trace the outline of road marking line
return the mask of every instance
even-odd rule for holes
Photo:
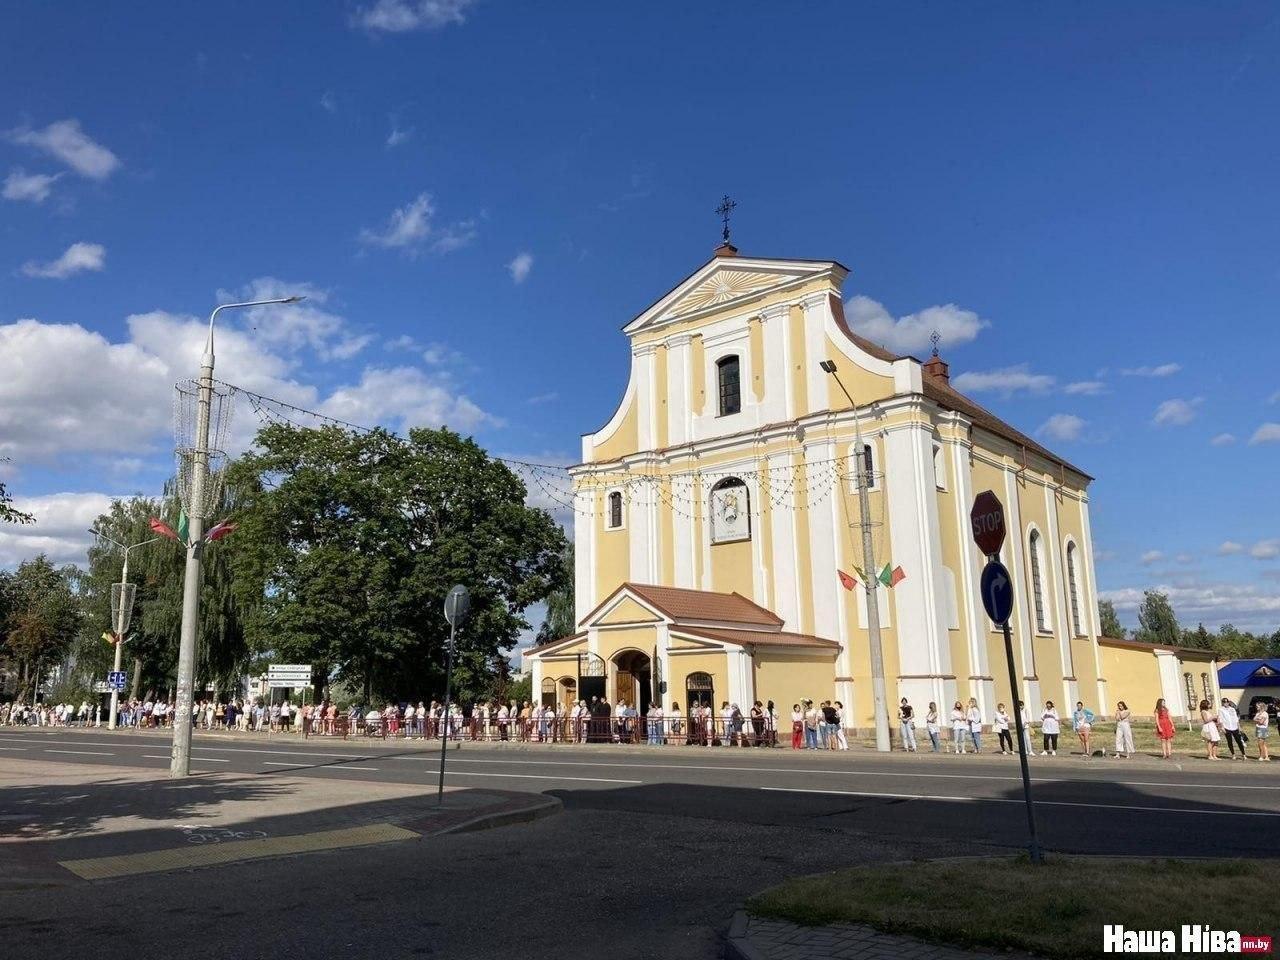
[[[340,771],[376,771],[380,768],[370,767],[327,764],[322,765],[318,765],[317,769]]]
[[[1216,809],[1186,808],[1043,800],[1035,800],[1036,805],[1164,813],[1178,813],[1208,815],[1225,815],[1280,818],[1280,811],[1247,811]],[[1023,799],[951,796],[826,790],[774,787],[758,787],[763,791],[859,797],[939,801],[944,802],[1025,804]]]
[[[275,765],[293,767],[308,767],[317,766],[314,764],[308,764],[272,761],[263,761],[264,765]]]
[[[588,782],[626,784],[640,784],[644,781],[629,779],[581,778],[577,777],[519,774],[484,773],[446,770],[446,776],[481,777],[508,779],[527,779],[554,780],[574,782]]]
[[[52,749],[45,749],[44,752],[62,754],[82,755],[105,756],[114,756],[115,754],[111,752],[87,751],[64,750]]]
[[[218,762],[227,763],[231,761],[226,759],[203,757],[197,757],[193,756],[189,759],[193,762]],[[147,759],[159,759],[170,760],[172,755],[143,755],[142,758]]]
[[[30,748],[24,747],[0,747],[0,750],[11,751],[25,751]]]
[[[304,853],[325,850],[363,846],[417,838],[420,834],[391,824],[373,824],[366,826],[288,836],[235,841],[211,845],[191,846],[135,854],[66,861],[60,861],[60,865],[86,880],[96,880]]]

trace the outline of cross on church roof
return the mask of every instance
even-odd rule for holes
[[[729,220],[733,210],[737,207],[737,203],[726,194],[714,212],[721,216],[723,223],[723,242],[728,245],[730,236]]]

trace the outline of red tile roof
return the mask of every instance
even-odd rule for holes
[[[701,627],[693,628],[677,626],[672,628],[677,632],[703,638],[727,642],[743,646],[757,645],[797,647],[815,647],[837,651],[840,645],[835,641],[804,634],[777,631],[739,630]]]
[[[620,589],[628,589],[673,620],[715,621],[781,627],[784,621],[775,614],[737,593],[724,593],[626,582]]]

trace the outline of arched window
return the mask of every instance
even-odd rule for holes
[[[1081,624],[1075,564],[1076,546],[1074,542],[1069,542],[1066,551],[1066,566],[1072,625],[1075,636],[1083,636],[1084,632]]]
[[[738,355],[730,355],[717,360],[718,395],[719,401],[718,406],[719,416],[725,416],[740,413],[741,405],[740,380],[740,367]]]
[[[1029,537],[1029,559],[1030,563],[1036,627],[1038,631],[1047,632],[1048,628],[1045,614],[1040,559],[1040,551],[1041,537],[1038,531],[1033,530]]]
[[[710,493],[710,514],[711,540],[713,544],[751,539],[751,514],[749,490],[743,481],[736,477],[728,477],[715,484]]]
[[[608,527],[611,529],[620,529],[623,525],[623,500],[621,492],[617,491],[613,491],[608,494]]]
[[[554,706],[556,701],[556,680],[549,678],[545,678],[541,684],[541,704],[544,706]]]

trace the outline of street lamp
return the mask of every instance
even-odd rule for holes
[[[856,463],[855,478],[859,503],[866,603],[877,751],[888,752],[891,748],[887,709],[887,702],[878,600],[879,583],[876,574],[870,523],[869,495],[863,461],[864,449],[857,404],[838,376],[836,365],[832,360],[822,360],[820,364],[821,369],[833,378],[850,403],[854,418]]]
[[[171,778],[187,777],[190,772],[190,754],[194,673],[205,512],[204,495],[210,456],[209,443],[210,413],[214,383],[214,326],[218,314],[224,310],[276,304],[293,304],[305,299],[299,295],[282,298],[219,305],[210,313],[206,343],[202,354],[197,399],[195,443],[191,459],[189,531],[183,590],[183,600],[170,773]]]
[[[128,546],[94,528],[89,528],[89,532],[101,539],[115,545],[123,550],[123,565],[119,589],[119,600],[113,619],[112,627],[116,637],[115,645],[113,672],[119,674],[122,664],[122,648],[125,634],[128,629],[131,616],[133,593],[128,577],[129,559],[130,551],[157,541],[160,537],[154,537]],[[119,697],[119,689],[113,686],[110,701],[108,730],[116,729]]]

